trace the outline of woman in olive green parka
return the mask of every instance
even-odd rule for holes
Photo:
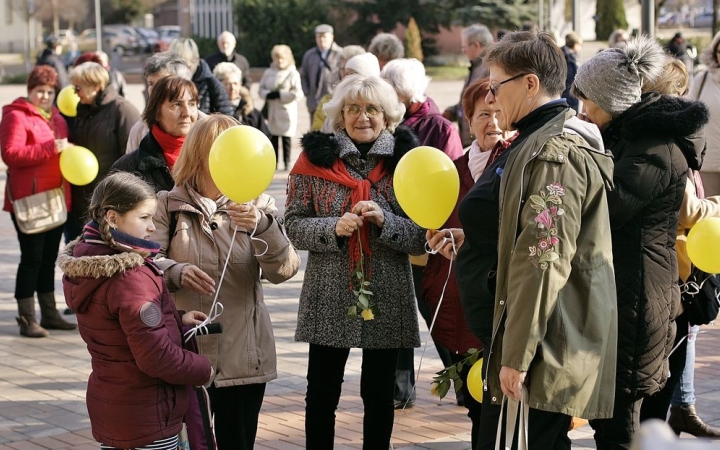
[[[571,448],[567,433],[572,415],[589,419],[610,417],[613,410],[616,356],[617,322],[616,299],[606,188],[612,185],[612,160],[605,151],[597,127],[580,121],[560,96],[564,88],[565,64],[562,53],[548,34],[521,32],[508,34],[486,56],[492,89],[486,100],[500,111],[501,129],[519,131],[501,178],[497,282],[492,345],[486,380],[493,402],[498,404],[504,395],[520,399],[523,383],[528,390],[530,449]]]

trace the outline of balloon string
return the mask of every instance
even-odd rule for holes
[[[265,245],[265,250],[262,252],[253,256],[260,257],[265,255],[269,250],[269,244],[262,239],[255,237],[259,223],[263,213],[261,213],[256,207],[256,212],[257,220],[255,221],[255,225],[252,231],[249,236],[252,241],[260,242]]]
[[[185,342],[187,342],[197,334],[199,329],[204,328],[214,320],[215,320],[223,313],[223,305],[218,300],[219,295],[226,272],[237,232],[237,227],[235,227],[228,252],[218,284],[216,288],[215,296],[207,317],[204,321],[187,331],[184,335],[186,337]]]
[[[410,397],[414,394],[418,383],[425,354],[431,338],[431,334],[434,328],[440,308],[442,304],[447,286],[451,277],[453,264],[453,260],[451,257],[446,279],[444,283],[443,288],[428,331],[428,336],[425,342],[416,373],[415,383],[414,384],[411,392]],[[451,232],[449,239],[448,237],[444,237],[442,243],[438,248],[443,248],[448,241],[452,244],[452,254],[456,254],[457,250],[454,238]],[[429,242],[426,241],[425,246],[426,252],[433,255],[438,253],[438,251],[429,248]],[[405,402],[401,411],[404,411],[408,402]]]

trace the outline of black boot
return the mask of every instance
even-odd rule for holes
[[[78,327],[73,323],[67,322],[62,318],[57,310],[53,291],[48,293],[38,294],[38,300],[40,305],[41,315],[41,326],[47,329],[64,330],[72,330]]]
[[[17,299],[19,316],[16,319],[20,328],[20,334],[27,337],[38,338],[46,337],[50,334],[46,330],[37,323],[35,315],[34,304],[34,297]]]
[[[720,430],[707,425],[698,415],[694,405],[682,405],[680,406],[672,406],[668,423],[675,433],[679,436],[682,431],[697,437],[720,438]]]

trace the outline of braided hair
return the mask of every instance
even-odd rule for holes
[[[122,215],[132,210],[144,201],[157,198],[154,189],[138,176],[126,172],[116,172],[103,179],[95,188],[88,209],[88,219],[98,223],[101,237],[111,248],[119,248],[111,233],[111,226],[106,217],[108,211],[112,210]]]

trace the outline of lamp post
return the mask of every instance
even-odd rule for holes
[[[651,37],[655,37],[655,0],[642,0],[642,12],[641,29],[642,33],[647,35]]]
[[[101,52],[102,48],[102,34],[101,13],[100,0],[94,0],[95,8],[95,19],[96,25],[95,23],[96,35],[96,50]]]

